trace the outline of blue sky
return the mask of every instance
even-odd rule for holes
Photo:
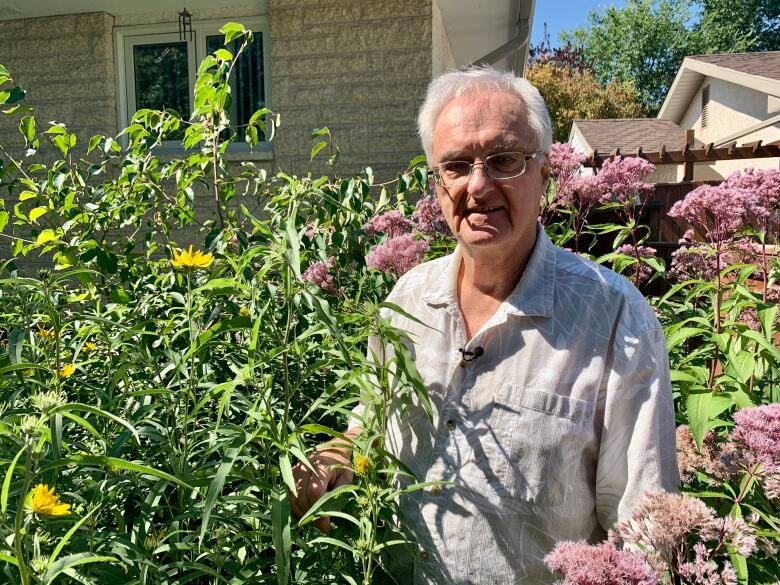
[[[626,5],[626,0],[536,0],[536,3],[532,34],[532,45],[536,45],[542,40],[544,32],[544,25],[546,21],[550,37],[552,47],[559,45],[558,36],[559,31],[567,31],[586,23],[588,13],[594,9],[600,10],[611,5],[622,7]]]

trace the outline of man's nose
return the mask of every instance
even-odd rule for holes
[[[472,164],[471,172],[469,177],[468,186],[469,193],[473,195],[478,195],[487,190],[493,186],[493,181],[486,172],[484,162],[478,162]]]

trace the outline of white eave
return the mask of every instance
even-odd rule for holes
[[[693,57],[686,57],[683,62],[660,110],[657,117],[679,124],[686,112],[691,102],[705,79],[709,77],[720,79],[756,90],[771,95],[780,96],[780,80],[773,79],[743,72],[713,64],[700,61]]]
[[[438,0],[447,35],[457,67],[480,63],[486,63],[514,70],[518,75],[523,73],[527,62],[529,41],[532,28],[535,0],[490,0],[481,2],[461,0]]]

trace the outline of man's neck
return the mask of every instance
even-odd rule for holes
[[[507,255],[503,258],[494,253],[486,254],[474,254],[472,250],[464,249],[457,279],[457,294],[460,311],[466,328],[466,336],[469,341],[495,313],[503,302],[513,291],[520,279],[530,256],[531,249],[524,254]]]

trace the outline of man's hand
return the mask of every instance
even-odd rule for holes
[[[352,449],[347,445],[347,441],[340,439],[335,439],[317,447],[309,456],[309,460],[315,472],[301,463],[294,466],[293,471],[298,496],[292,496],[291,509],[294,516],[300,518],[327,492],[351,483],[353,479],[353,471],[351,467]],[[314,526],[322,532],[327,534],[330,530],[330,519],[326,517],[320,517],[313,522]],[[345,435],[351,439],[360,434],[361,429],[350,429]]]

